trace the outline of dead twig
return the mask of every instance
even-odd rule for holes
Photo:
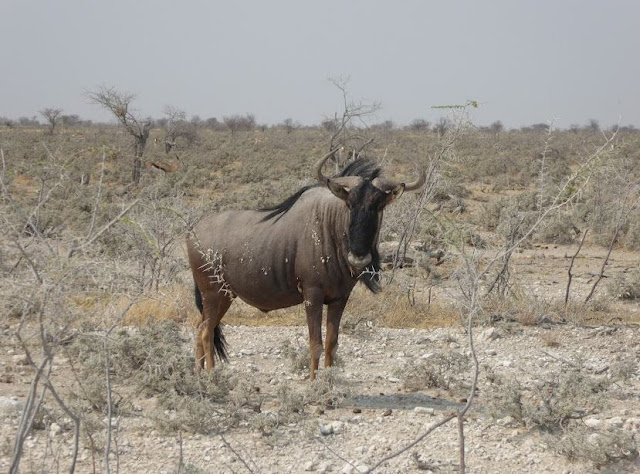
[[[442,420],[438,422],[433,425],[426,431],[421,435],[410,443],[404,447],[386,456],[371,467],[366,473],[370,473],[372,472],[386,462],[404,453],[422,441],[434,431],[447,423],[458,416],[456,413],[451,413],[453,414],[448,415]]]
[[[604,273],[609,261],[610,256],[612,252],[614,244],[617,240],[620,230],[620,226],[616,224],[616,228],[613,237],[610,242],[606,256],[604,260],[597,278],[592,287],[584,302],[587,303],[591,298],[595,292],[596,289],[601,280],[604,278]]]
[[[572,256],[568,270],[568,278],[566,290],[565,294],[564,305],[566,309],[566,305],[567,307],[570,292],[570,288],[572,281],[573,276],[572,274],[572,270],[574,262],[582,247],[589,229],[588,227],[583,234],[579,245],[576,251]]]
[[[98,231],[94,235],[87,239],[81,244],[77,246],[70,249],[68,253],[67,258],[71,258],[74,254],[74,253],[83,249],[91,244],[101,235],[117,222],[135,206],[141,199],[136,199],[122,210],[118,215],[106,224]]]
[[[221,433],[219,435],[226,447],[241,461],[244,466],[250,473],[254,473],[254,472],[248,464],[243,458],[230,444]]]

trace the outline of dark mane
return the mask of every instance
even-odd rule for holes
[[[362,158],[358,158],[350,163],[338,174],[331,177],[359,176],[367,180],[372,180],[380,176],[381,172],[381,168],[376,163],[371,160]]]
[[[260,221],[262,222],[267,221],[277,216],[276,221],[290,209],[297,201],[303,193],[312,188],[320,186],[317,184],[313,185],[309,185],[305,186],[279,204],[271,207],[263,208],[259,209],[259,211],[270,212]]]
[[[371,181],[381,175],[381,168],[370,159],[359,158],[350,163],[339,173],[332,176],[332,178],[350,176],[358,176]],[[320,184],[306,185],[300,189],[279,204],[270,207],[259,209],[260,211],[269,213],[260,221],[267,221],[273,218],[279,219],[294,205],[303,193],[312,188],[321,186]]]

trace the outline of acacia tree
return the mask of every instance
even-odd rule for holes
[[[223,117],[223,121],[227,128],[231,131],[232,137],[234,137],[237,131],[249,131],[255,129],[256,123],[255,116],[252,114],[247,114],[245,115],[235,115],[227,116]]]
[[[49,126],[48,134],[53,136],[54,131],[59,119],[63,109],[51,108],[46,108],[39,111],[40,115],[48,122]]]
[[[163,127],[165,132],[164,143],[166,154],[170,153],[173,148],[177,146],[178,137],[184,139],[189,146],[193,144],[197,138],[197,125],[200,121],[194,122],[193,118],[189,123],[186,119],[186,114],[183,110],[170,106],[166,106],[163,110],[165,117]]]
[[[451,129],[453,124],[452,124],[451,120],[446,117],[441,117],[434,125],[433,127],[433,131],[440,137],[444,136],[447,131]]]
[[[409,129],[413,131],[420,132],[424,132],[429,131],[431,125],[430,122],[429,122],[424,119],[414,119],[409,125]]]
[[[120,92],[113,87],[101,87],[100,89],[89,93],[89,97],[93,102],[102,106],[111,112],[125,129],[134,139],[134,147],[135,149],[132,166],[132,180],[135,185],[139,184],[141,175],[142,165],[142,159],[150,131],[154,123],[150,117],[143,119],[131,108],[131,103],[135,99],[135,95]]]

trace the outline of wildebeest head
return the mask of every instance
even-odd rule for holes
[[[357,271],[362,270],[372,262],[372,254],[376,254],[376,242],[384,208],[406,191],[416,190],[423,186],[426,180],[426,174],[423,170],[417,180],[411,183],[396,182],[379,176],[379,169],[375,169],[373,173],[363,173],[366,177],[354,175],[350,175],[352,170],[346,169],[346,176],[333,177],[329,178],[323,175],[321,170],[324,163],[331,156],[331,152],[316,164],[317,178],[320,183],[325,185],[336,196],[345,202],[350,211],[350,218],[348,232],[348,263]],[[366,162],[354,161],[349,167],[358,167],[363,163],[367,166]]]

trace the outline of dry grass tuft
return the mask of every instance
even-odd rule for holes
[[[200,315],[194,303],[192,290],[183,286],[173,286],[165,289],[161,292],[150,294],[142,298],[135,302],[126,314],[122,322],[123,326],[142,326],[147,325],[152,321],[173,321],[183,323],[189,321],[195,326],[200,322]],[[129,303],[124,301],[120,304],[124,307]]]
[[[389,285],[383,288],[382,294],[373,295],[366,289],[359,285],[352,293],[347,310],[351,318],[355,318],[360,321],[372,321],[379,326],[395,328],[427,328],[457,325],[459,321],[459,315],[455,307],[433,303],[429,305],[426,300],[427,294],[416,297],[415,302],[410,300],[406,292],[397,285]]]
[[[552,332],[546,332],[542,334],[541,334],[540,338],[542,342],[542,345],[546,347],[553,347],[551,348],[559,347],[561,344],[557,335]]]

